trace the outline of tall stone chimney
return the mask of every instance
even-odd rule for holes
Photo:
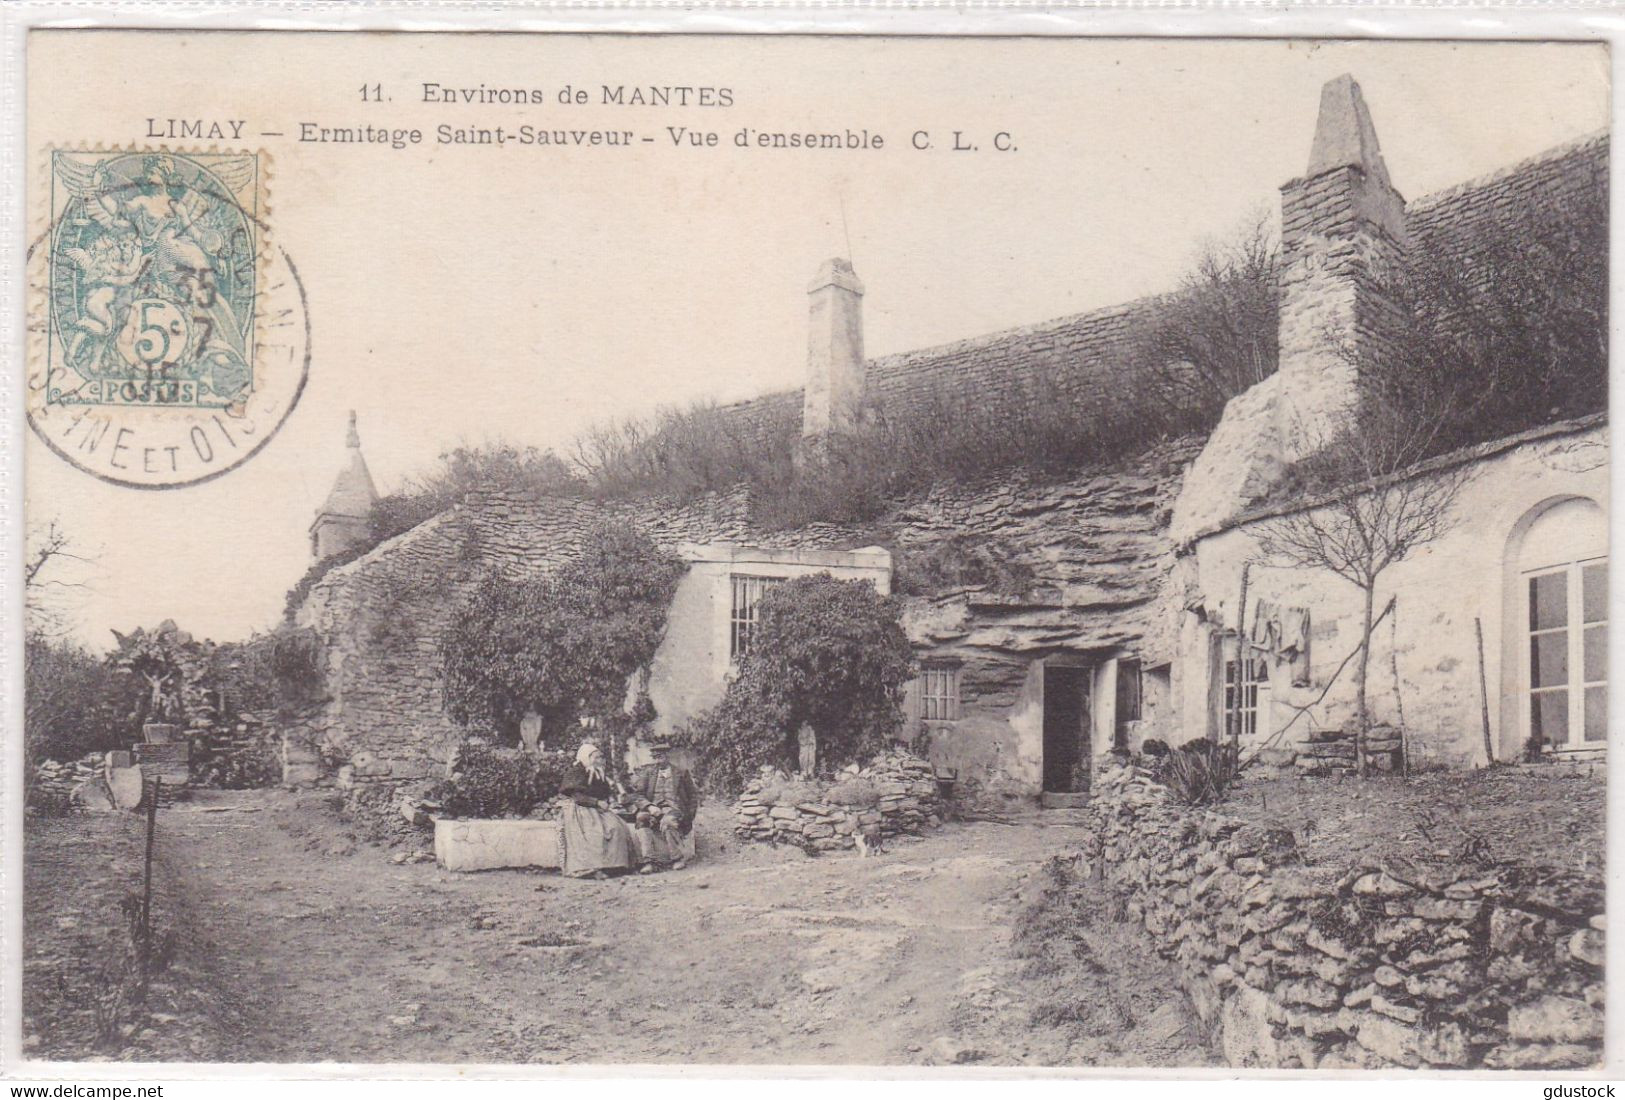
[[[804,390],[803,437],[812,437],[849,432],[857,425],[864,386],[864,357],[862,311],[864,288],[847,259],[834,257],[823,264],[809,286],[809,328],[808,370]]]
[[[1282,255],[1278,424],[1282,460],[1290,462],[1314,451],[1348,423],[1357,406],[1359,371],[1383,353],[1394,306],[1382,287],[1402,258],[1405,245],[1404,200],[1392,186],[1360,87],[1349,74],[1329,81],[1323,88],[1307,174],[1282,186]]]

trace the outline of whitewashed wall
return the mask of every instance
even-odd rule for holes
[[[1527,592],[1519,558],[1525,532],[1540,513],[1567,500],[1589,500],[1607,517],[1608,483],[1606,428],[1597,425],[1540,432],[1472,463],[1474,474],[1455,502],[1453,527],[1443,538],[1390,568],[1377,583],[1376,609],[1396,597],[1396,609],[1374,634],[1368,696],[1374,720],[1402,724],[1411,732],[1413,759],[1459,765],[1481,762],[1483,757],[1478,648],[1474,619],[1482,623],[1492,739],[1499,759],[1517,758],[1526,738],[1522,710],[1527,677]],[[1251,560],[1248,600],[1309,608],[1312,616],[1310,686],[1293,688],[1285,662],[1273,662],[1267,730],[1276,732],[1322,692],[1339,664],[1359,643],[1362,596],[1356,587],[1326,571],[1281,567],[1262,558],[1257,541],[1264,519],[1198,538],[1180,561],[1186,605],[1198,594],[1207,614],[1171,608],[1180,621],[1174,689],[1179,741],[1206,734],[1215,718],[1218,668],[1209,645],[1215,628],[1234,626],[1243,564]],[[1320,703],[1305,713],[1277,743],[1289,746],[1309,728],[1339,726],[1353,714],[1357,659],[1351,660]],[[1596,535],[1576,529],[1575,552]],[[1588,508],[1562,512],[1582,517]]]

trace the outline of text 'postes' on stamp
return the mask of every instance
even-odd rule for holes
[[[262,153],[55,149],[50,152],[48,190],[40,204],[44,218],[29,254],[30,324],[28,415],[35,432],[60,457],[99,479],[135,488],[172,488],[209,480],[242,464],[268,442],[299,400],[308,370],[309,334],[304,295],[294,267],[270,236],[265,199],[266,158]]]

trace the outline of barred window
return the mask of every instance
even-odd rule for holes
[[[959,718],[959,670],[957,666],[928,666],[922,669],[919,681],[920,714],[922,719],[929,721],[953,721]]]
[[[733,575],[732,580],[732,599],[730,617],[730,661],[738,661],[748,649],[752,633],[758,620],[758,606],[763,595],[773,586],[782,582],[783,578],[741,575]]]
[[[1267,702],[1270,684],[1267,658],[1248,646],[1249,655],[1243,660],[1232,658],[1225,660],[1224,677],[1225,736],[1234,728],[1243,740],[1254,738],[1258,734],[1261,715],[1267,713]]]

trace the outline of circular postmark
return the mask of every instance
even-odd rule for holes
[[[244,464],[272,439],[301,397],[309,371],[310,337],[305,295],[295,267],[270,235],[265,200],[266,157],[262,153],[55,149],[50,154],[48,193],[40,204],[47,221],[27,253],[30,324],[26,408],[30,426],[49,450],[83,471],[115,485],[146,489],[176,488],[212,480]]]

